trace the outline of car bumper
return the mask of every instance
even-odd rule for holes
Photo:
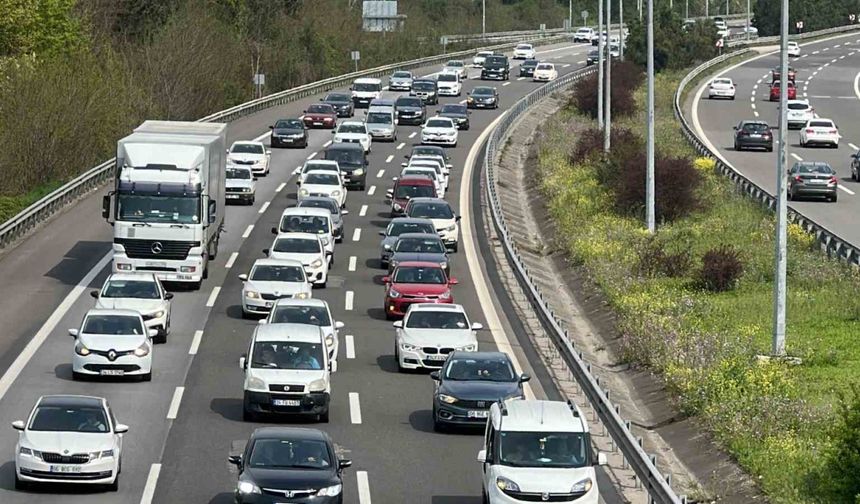
[[[384,301],[385,311],[388,316],[393,316],[402,317],[410,305],[418,303],[453,304],[452,296],[445,300],[436,298],[405,298],[401,297],[397,298],[390,298],[386,297]]]
[[[375,131],[371,131],[370,134],[371,138],[375,140],[378,139],[382,139],[393,140],[395,137],[395,129],[387,132]]]
[[[269,313],[276,302],[276,300],[269,300],[253,298],[249,298],[244,296],[242,298],[242,307],[244,313],[265,315]],[[296,298],[296,296],[283,296],[282,299],[289,299]],[[305,299],[309,299],[312,295],[308,293]]]
[[[166,329],[167,325],[167,312],[163,316],[155,318],[149,319],[145,319],[144,323],[147,329],[156,329],[161,333]]]
[[[421,351],[404,350],[402,346],[399,349],[399,367],[406,369],[440,369],[444,364],[449,354],[438,354],[428,355]]]
[[[479,102],[476,101],[472,102],[467,102],[468,109],[469,108],[493,108],[497,105],[496,104],[495,102],[485,103],[487,102]]]
[[[336,125],[336,121],[332,120],[325,120],[321,121],[304,121],[305,126],[309,129],[332,128]]]
[[[482,408],[471,408],[458,406],[457,404],[450,404],[442,402],[438,398],[434,398],[434,403],[436,414],[435,420],[440,423],[452,425],[471,426],[485,426],[488,417],[489,405],[493,404],[496,400],[488,400],[484,401],[488,407]]]
[[[808,145],[814,144],[827,145],[838,145],[839,140],[838,137],[824,136],[813,136],[805,138],[805,143]]]
[[[457,137],[426,137],[422,135],[421,140],[423,144],[442,145],[455,145],[457,142]]]
[[[397,115],[399,125],[419,125],[423,123],[424,119],[423,115],[416,115],[412,116],[412,115],[409,116]]]
[[[18,456],[15,462],[16,474],[20,480],[30,482],[66,484],[110,484],[115,480],[118,461],[113,457],[84,464],[69,465],[65,464],[50,464],[32,457]],[[58,466],[67,467],[74,467],[80,472],[70,473],[52,471],[52,465],[55,470]]]
[[[709,97],[714,98],[714,97],[725,98],[732,98],[736,95],[734,91],[714,90],[709,90]]]
[[[312,415],[318,415],[328,411],[330,398],[329,392],[316,392],[304,394],[274,394],[267,392],[244,391],[244,406],[246,410],[254,413],[273,414]],[[276,406],[273,400],[298,400],[298,406]]]
[[[411,84],[403,83],[390,83],[389,86],[389,90],[392,91],[410,91],[411,89]]]
[[[518,499],[508,495],[499,490],[494,483],[487,491],[490,504],[520,504],[526,502],[542,501],[541,492],[535,492],[526,499]],[[564,500],[567,502],[572,502],[576,504],[598,504],[599,500],[599,491],[596,482],[591,490],[583,496],[569,500]]]
[[[319,284],[323,283],[327,281],[328,266],[325,262],[323,265],[317,268],[313,268],[310,266],[304,266],[305,272],[309,282],[313,284]]]
[[[502,73],[495,73],[482,72],[481,77],[481,79],[486,80],[504,80],[506,74]]]
[[[312,496],[301,498],[286,498],[282,495],[271,495],[266,493],[260,494],[242,494],[237,491],[235,494],[235,502],[238,504],[284,504],[288,502],[291,504],[337,504],[341,503],[341,496],[325,497]]]
[[[773,148],[773,140],[757,139],[753,139],[746,138],[738,140],[738,146],[742,148]]]
[[[270,137],[270,146],[299,146],[303,145],[306,141],[305,137],[294,138],[290,137]]]
[[[437,232],[443,242],[446,246],[450,247],[454,245],[458,242],[459,233],[458,229],[454,229],[456,230],[450,231],[442,230]]]
[[[457,96],[461,91],[457,89],[447,88],[440,88],[438,92],[439,96]]]
[[[824,186],[814,186],[806,184],[802,186],[795,185],[791,192],[795,196],[832,196],[837,194],[837,188],[835,185],[830,187]]]
[[[438,96],[434,94],[435,95],[413,95],[416,97],[420,98],[424,103],[433,102],[437,100],[438,100]]]
[[[348,107],[347,108],[341,109],[336,109],[337,116],[340,117],[350,117],[352,114],[352,109]]]
[[[160,280],[167,282],[198,282],[202,280],[203,260],[201,256],[190,256],[183,260],[156,261],[128,258],[125,253],[114,253],[112,264],[112,273],[125,273],[137,271],[150,273],[154,273]],[[120,265],[127,265],[126,269],[120,269]]]
[[[801,128],[806,125],[806,124],[811,118],[797,119],[793,119],[789,118],[787,121],[787,124],[789,128],[794,128],[798,129]]]
[[[256,193],[240,193],[227,192],[225,195],[225,199],[227,203],[234,202],[249,202],[254,199]]]
[[[73,352],[72,368],[74,372],[81,374],[92,376],[108,376],[112,377],[127,376],[136,376],[150,373],[152,369],[152,350],[146,357],[137,357],[133,355],[125,355],[117,358],[112,362],[105,356],[97,355],[93,353],[86,356],[81,356]]]
[[[533,81],[540,81],[547,82],[551,80],[551,76],[548,76],[537,75],[533,76]]]
[[[353,97],[353,104],[355,108],[367,108],[372,100],[376,97]]]

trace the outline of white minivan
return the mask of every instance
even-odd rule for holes
[[[355,80],[353,84],[350,88],[354,105],[357,108],[364,108],[368,107],[371,101],[380,98],[382,94],[382,81],[377,78],[360,78]]]
[[[278,235],[284,233],[309,233],[318,235],[331,259],[332,265],[334,260],[334,240],[333,233],[334,227],[330,211],[324,208],[306,207],[289,207],[284,210],[281,217],[279,226],[272,229],[272,234]]]

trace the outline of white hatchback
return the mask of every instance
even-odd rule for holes
[[[712,80],[709,86],[708,95],[709,99],[720,98],[728,98],[734,101],[736,90],[733,81],[729,78],[717,78]]]
[[[159,334],[153,339],[153,343],[166,343],[170,330],[171,301],[175,295],[166,291],[159,279],[152,273],[133,273],[114,273],[109,276],[104,283],[101,290],[91,291],[91,295],[96,299],[95,309],[125,309],[137,311],[141,314],[147,328],[157,330]]]
[[[336,200],[340,208],[346,207],[347,190],[345,187],[343,179],[340,174],[328,171],[311,171],[302,175],[301,180],[300,188],[298,192],[298,202],[308,197],[329,197]]]
[[[291,260],[299,261],[303,265],[308,280],[314,284],[322,287],[326,287],[329,266],[330,262],[325,248],[319,236],[311,233],[290,233],[279,234],[274,240],[270,248],[263,250],[264,254],[272,259]]]
[[[546,82],[554,80],[558,77],[558,73],[553,63],[542,62],[538,64],[533,73],[533,82],[542,81]]]
[[[799,57],[801,54],[801,49],[798,43],[794,41],[789,41],[787,44],[787,52],[788,56],[793,57]]]
[[[786,115],[787,121],[788,128],[799,128],[805,126],[807,122],[818,117],[814,109],[810,104],[808,100],[802,99],[798,100],[787,100],[787,111]]]
[[[534,59],[536,55],[536,52],[532,44],[525,43],[521,43],[516,46],[513,52],[513,59]]]
[[[813,145],[827,145],[833,148],[838,148],[840,136],[837,125],[831,119],[818,118],[807,122],[800,132],[800,143],[801,147],[805,147]]]
[[[257,259],[254,263],[249,274],[240,274],[239,278],[243,281],[242,298],[243,317],[253,314],[268,314],[278,299],[291,298],[304,299],[312,297],[312,290],[302,263],[296,260],[274,259]]]
[[[255,176],[261,175],[264,176],[269,174],[270,166],[271,151],[266,149],[262,142],[254,141],[235,141],[227,152],[227,166],[236,165],[245,166],[249,166]]]
[[[86,314],[79,329],[69,329],[69,333],[75,340],[72,363],[73,379],[80,380],[89,377],[112,377],[135,376],[144,381],[150,381],[152,368],[152,339],[159,333],[154,329],[147,329],[139,312],[130,310],[108,309],[91,309]]]

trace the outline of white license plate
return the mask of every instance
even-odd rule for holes
[[[750,137],[753,138],[761,138],[761,135],[759,134],[751,134]]]
[[[273,399],[272,402],[274,406],[291,406],[296,407],[300,406],[300,400],[282,399]]]
[[[124,374],[124,370],[120,369],[104,369],[100,370],[100,375],[105,376],[123,376]]]
[[[190,275],[178,274],[179,275],[175,275],[176,279],[181,280],[191,280],[192,278],[192,276]]]
[[[809,182],[813,184],[826,184],[827,182],[826,180],[818,179],[811,179]]]
[[[238,199],[239,197],[239,195],[235,194],[227,194],[226,197],[228,199]]]
[[[428,360],[437,361],[443,361],[447,359],[447,355],[441,354],[437,354],[435,355],[429,355],[427,356]]]
[[[168,263],[164,262],[148,261],[144,264],[149,267],[166,267]]]
[[[478,410],[476,411],[468,411],[467,416],[469,418],[488,418],[488,411],[486,410]]]
[[[81,473],[81,467],[73,465],[50,465],[50,472],[55,473]]]
[[[313,122],[313,125],[316,126],[322,126],[322,122]]]

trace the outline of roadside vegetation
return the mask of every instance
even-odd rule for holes
[[[686,71],[664,71],[656,76],[656,184],[658,231],[652,238],[644,228],[644,188],[645,184],[644,129],[645,88],[641,72],[621,64],[612,69],[629,84],[612,93],[623,110],[632,99],[631,114],[613,114],[612,153],[606,158],[602,153],[603,137],[592,118],[592,102],[577,95],[590,89],[586,82],[577,87],[568,105],[545,124],[539,136],[539,183],[570,259],[593,279],[618,317],[624,361],[651,369],[660,376],[684,413],[699,417],[718,442],[749,471],[774,503],[854,503],[860,490],[860,397],[854,383],[860,375],[860,272],[830,259],[815,250],[813,237],[794,224],[789,227],[787,338],[789,354],[803,359],[799,366],[756,358],[770,353],[775,226],[773,214],[739,193],[729,180],[715,172],[712,160],[697,157],[680,132],[672,112],[672,94]]]

